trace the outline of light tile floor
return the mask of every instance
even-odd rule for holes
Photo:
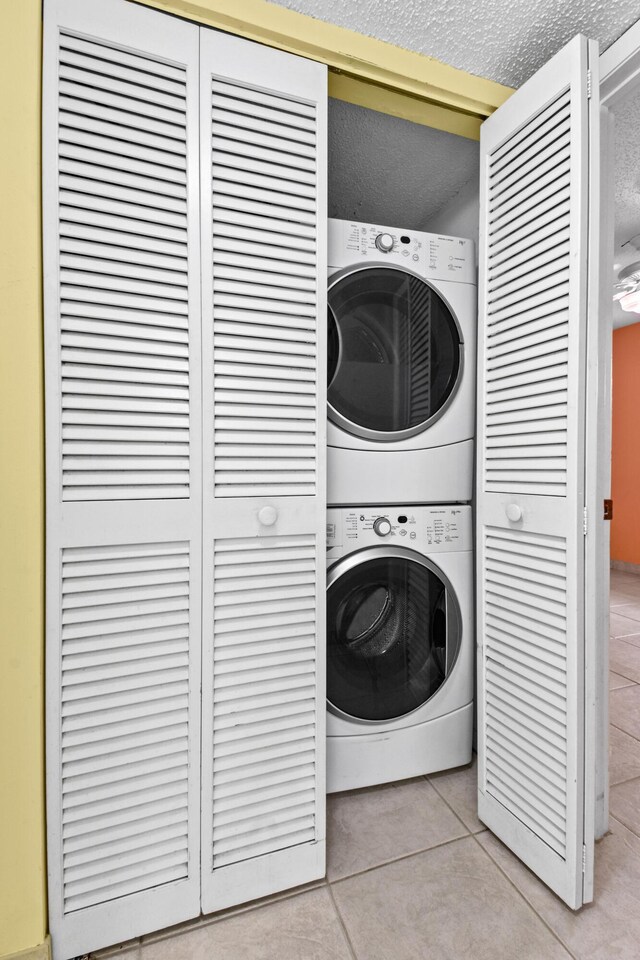
[[[127,960],[463,960],[561,960],[638,960],[640,956],[640,576],[612,571],[611,594],[610,705],[610,831],[596,846],[596,901],[575,914],[544,886],[476,819],[476,764],[454,771],[328,798],[328,859],[327,880],[237,909],[210,916],[100,953],[100,957],[126,956]]]

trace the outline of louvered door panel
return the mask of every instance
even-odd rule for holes
[[[484,486],[488,492],[518,491],[524,494],[563,496],[567,488],[567,426],[569,343],[570,246],[568,225],[558,232],[556,219],[568,224],[571,200],[570,93],[565,91],[501,148],[492,153],[487,166],[487,217],[486,410],[485,425],[487,433]],[[528,243],[520,243],[514,253],[509,243],[513,235],[525,227],[530,237]],[[545,220],[552,211],[554,229],[545,231]]]
[[[46,0],[43,77],[43,205],[47,451],[47,770],[49,904],[54,960],[64,960],[192,917],[199,912],[199,785],[201,618],[201,450],[198,132],[198,29],[121,0]]]
[[[488,528],[485,532],[485,606],[484,651],[489,668],[487,674],[485,722],[486,752],[486,792],[517,812],[518,818],[563,857],[566,849],[567,667],[566,630],[566,543],[559,537],[526,536],[522,532]]]
[[[477,504],[479,764],[478,816],[535,872],[574,909],[591,898],[589,867],[593,838],[585,834],[585,717],[590,707],[585,702],[584,534],[585,408],[588,251],[598,234],[592,220],[590,181],[597,116],[587,97],[587,60],[593,71],[598,52],[577,37],[483,125],[481,143],[481,222]]]
[[[326,68],[243,40],[205,33],[201,45],[201,146],[204,438],[204,582],[213,593],[203,607],[202,902],[205,912],[259,897],[324,875],[324,693],[326,346]]]
[[[273,537],[266,540],[245,539],[217,541],[214,548],[213,771],[213,868],[313,840],[315,835],[316,753],[316,542],[314,537]]]
[[[211,89],[213,301],[215,496],[312,495],[316,492],[318,294],[317,289],[317,121],[315,104],[212,77]],[[257,446],[253,436],[257,425],[262,436]]]
[[[186,68],[62,32],[59,47],[59,174],[60,330],[62,454],[62,487],[64,500],[82,500],[183,497],[189,495],[189,353],[186,130]]]
[[[62,553],[62,716],[63,866],[65,913],[188,876],[189,661],[189,545],[184,543],[64,549]]]

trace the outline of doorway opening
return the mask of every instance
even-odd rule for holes
[[[615,177],[612,362],[611,497],[614,505],[610,534],[609,715],[610,814],[636,834],[640,829],[640,703],[640,442],[640,186],[637,169],[640,146],[640,90],[634,88],[625,96],[620,96],[613,107],[614,123],[613,141]]]
[[[605,744],[608,732],[608,758],[603,757],[601,766],[608,771],[609,782],[604,784],[606,813],[611,815],[610,827],[615,830],[618,824],[640,837],[640,625],[640,419],[637,414],[640,407],[640,179],[637,172],[640,149],[640,24],[633,25],[600,59],[603,152],[603,246],[602,325],[611,322],[603,364],[607,384],[602,398],[611,397],[611,424],[599,424],[601,472],[611,471],[609,493],[603,494],[612,498],[611,522],[602,539],[609,575],[609,609],[608,638],[602,637],[608,671],[608,705],[600,712],[600,740]]]

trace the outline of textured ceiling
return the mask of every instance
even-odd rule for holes
[[[479,167],[479,146],[477,142],[406,121],[330,98],[329,103],[329,216],[414,229],[424,229],[426,222],[435,215],[471,180],[478,183]]]
[[[516,87],[520,85],[566,42],[578,32],[599,41],[603,50],[640,17],[640,3],[636,0],[349,0],[274,0],[280,5],[429,56],[473,74]]]

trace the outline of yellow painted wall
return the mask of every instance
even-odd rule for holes
[[[43,669],[44,499],[40,161],[41,0],[1,0],[0,5],[0,184],[0,505],[0,821],[0,957],[42,943],[46,934],[46,885],[44,823]]]

